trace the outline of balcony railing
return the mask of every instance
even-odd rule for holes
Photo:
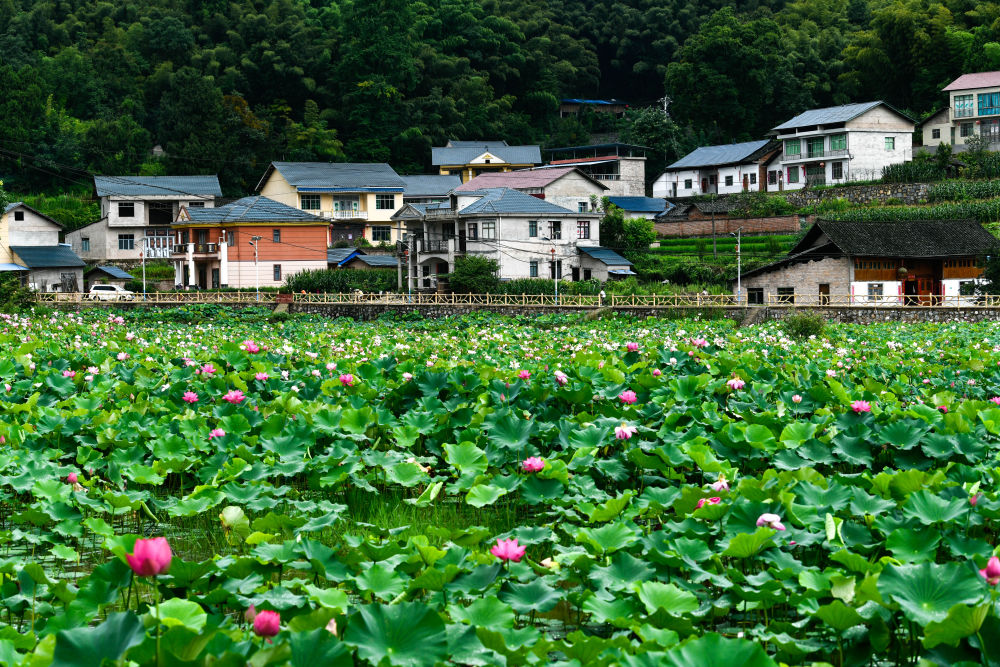
[[[324,217],[330,217],[334,219],[368,219],[368,211],[340,210],[335,210],[333,211],[328,211],[324,212]]]
[[[790,161],[841,157],[849,156],[849,149],[837,149],[835,150],[808,150],[804,153],[796,154],[792,154],[784,153],[783,161]]]
[[[599,174],[595,173],[589,175],[596,180],[603,181],[616,181],[621,179],[620,174]]]
[[[146,249],[146,259],[170,259],[172,252],[172,247],[161,247],[150,247]]]
[[[449,242],[445,240],[422,240],[423,248],[423,252],[447,253],[449,250]]]

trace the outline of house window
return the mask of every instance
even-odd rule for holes
[[[811,138],[807,140],[807,145],[808,157],[822,157],[824,154],[824,137],[818,137],[816,138]]]
[[[799,166],[793,166],[788,168],[788,173],[786,182],[790,184],[794,184],[799,182]]]
[[[764,292],[763,288],[747,288],[747,301],[748,305],[763,305],[764,301]]]
[[[474,240],[478,239],[478,223],[468,223],[468,240]]]
[[[235,245],[235,233],[232,231],[226,231],[226,244],[231,247]]]
[[[538,237],[538,222],[535,220],[530,220],[528,223],[528,237]]]
[[[709,176],[709,184],[712,185],[716,185],[717,183],[717,175],[713,175],[715,174]]]
[[[376,209],[383,210],[395,210],[395,194],[376,194]]]
[[[193,202],[189,202],[188,207],[189,208],[205,208],[205,202],[201,201],[195,201]]]
[[[220,287],[220,269],[216,268],[211,269],[211,288],[216,289]]]
[[[831,135],[830,140],[830,151],[847,151],[847,134],[837,134],[835,135]]]
[[[321,198],[319,194],[300,194],[300,208],[303,210],[319,210],[321,207]]]
[[[890,151],[895,150],[895,137],[885,137],[885,150]]]
[[[684,188],[688,190],[692,189],[692,179],[685,179],[684,182]]]
[[[281,243],[281,229],[272,229],[272,241],[275,243]]]
[[[777,289],[778,303],[794,303],[794,287],[778,287]]]
[[[843,178],[843,162],[832,162],[831,167],[832,179],[838,180]]]
[[[134,217],[135,213],[135,207],[133,202],[119,202],[118,205],[118,217]]]
[[[586,202],[578,202],[578,212],[587,212],[588,210],[588,203]]]
[[[592,270],[588,268],[584,268],[583,271],[583,280],[591,280],[592,278]]]
[[[536,278],[538,277],[538,263],[535,259],[529,262],[529,277]]]
[[[968,94],[966,95],[956,95],[954,98],[954,113],[955,117],[971,117],[974,115],[973,94]]]
[[[562,260],[558,260],[554,262],[550,261],[549,263],[550,267],[550,278],[554,279],[562,277]]]
[[[965,137],[974,136],[974,127],[972,123],[962,123],[960,127],[960,136]]]
[[[757,181],[757,174],[752,172],[749,176],[749,183],[752,185],[756,185]]]
[[[578,239],[590,239],[590,221],[582,220],[577,222]]]
[[[733,177],[732,175],[728,175],[726,176],[725,177],[725,185],[728,187],[733,185]]]
[[[118,244],[119,250],[134,250],[134,234],[118,234]]]
[[[14,211],[14,221],[23,221],[24,219],[24,211]]]
[[[378,242],[387,243],[391,241],[391,226],[372,226],[372,242]]]
[[[81,252],[90,252],[90,241],[89,237],[81,237]]]
[[[941,132],[939,128],[934,128],[936,129],[932,129],[932,139],[940,139],[940,134]]]
[[[868,283],[868,296],[869,300],[877,300],[883,296],[883,283]]]
[[[549,238],[553,240],[561,240],[561,221],[549,221]]]
[[[482,223],[482,239],[496,239],[496,222],[492,220],[487,220]]]
[[[273,264],[273,282],[280,282],[282,279],[282,272],[280,264]]]
[[[343,197],[334,197],[334,211],[343,212],[355,212],[359,211],[359,201],[357,198]]]
[[[796,157],[801,155],[801,144],[799,139],[790,139],[785,141],[785,152],[784,150],[786,156],[796,156]]]
[[[778,177],[778,170],[769,170],[767,177],[767,181],[769,185],[773,185],[777,183]]]
[[[978,95],[978,113],[980,116],[1000,114],[1000,92],[992,92],[990,93],[983,93]]]

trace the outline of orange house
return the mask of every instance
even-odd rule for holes
[[[216,208],[192,209],[182,208],[173,224],[174,241],[172,257],[175,265],[176,284],[190,289],[278,287],[290,276],[304,270],[327,268],[329,221],[261,196],[250,196]]]

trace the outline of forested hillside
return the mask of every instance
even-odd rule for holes
[[[390,161],[401,173],[429,170],[430,147],[451,138],[496,138],[553,145],[588,141],[590,131],[621,131],[623,139],[657,146],[657,165],[701,142],[749,139],[806,107],[881,98],[919,117],[943,103],[939,88],[962,71],[1000,69],[1000,5],[959,0],[933,4],[924,0],[753,0],[731,3],[724,0],[209,0],[196,1],[0,0],[0,172],[11,190],[56,189],[89,183],[89,173],[218,173],[228,194],[251,190],[270,159]],[[617,128],[600,118],[558,119],[559,97],[617,97],[658,112],[633,113]],[[672,100],[668,122],[658,100],[666,93]],[[149,158],[155,144],[167,153],[162,161]]]

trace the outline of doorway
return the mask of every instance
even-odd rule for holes
[[[818,288],[819,296],[819,305],[829,305],[830,301],[830,284],[819,284]]]

